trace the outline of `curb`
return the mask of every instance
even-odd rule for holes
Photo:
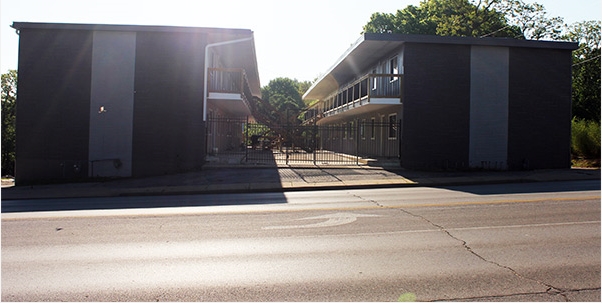
[[[430,177],[420,177],[409,179],[403,176],[398,177],[367,180],[342,180],[334,182],[319,182],[313,183],[290,181],[260,183],[234,183],[170,186],[138,187],[121,188],[117,187],[103,187],[103,183],[78,184],[75,188],[54,187],[50,185],[45,188],[24,188],[2,189],[2,200],[53,199],[82,198],[95,198],[145,196],[176,195],[218,194],[231,193],[258,193],[323,190],[385,188],[408,187],[430,187],[474,185],[565,181],[592,180],[600,180],[600,170],[590,171],[564,171],[559,172],[549,171],[534,172],[529,175],[505,176],[489,175],[491,176],[476,175],[449,177],[436,176]]]

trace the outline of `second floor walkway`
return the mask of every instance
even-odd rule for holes
[[[312,123],[320,120],[323,122],[334,119],[335,116],[339,117],[355,115],[402,103],[403,81],[403,75],[399,74],[368,74],[363,77],[344,86],[333,92],[326,98],[321,100],[308,110],[305,115],[305,122]]]

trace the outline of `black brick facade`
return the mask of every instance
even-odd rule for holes
[[[133,151],[133,175],[147,175],[172,173],[201,167],[204,151],[203,96],[204,66],[204,48],[207,40],[203,34],[142,32],[137,34],[135,82]]]
[[[510,53],[510,61],[508,147],[508,161],[510,169],[570,168],[571,118],[571,70],[572,58],[571,51],[548,49],[511,48]]]
[[[17,104],[16,182],[20,183],[24,180],[33,180],[57,178],[75,178],[87,176],[88,143],[89,135],[90,86],[92,47],[92,32],[63,30],[65,31],[26,29],[21,31],[19,55],[19,80],[17,96]]]
[[[404,107],[401,155],[402,166],[409,168],[432,169],[465,167],[468,163],[469,117],[470,109],[470,46],[464,45],[452,45],[407,43],[404,49],[404,89],[402,100]]]

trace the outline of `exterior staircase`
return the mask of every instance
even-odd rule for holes
[[[281,148],[283,144],[288,144],[292,147],[300,148],[309,153],[313,152],[313,148],[311,142],[307,142],[306,137],[302,134],[307,131],[311,131],[311,129],[295,122],[299,121],[295,118],[293,123],[291,117],[284,113],[278,110],[268,102],[258,97],[254,96],[252,102],[250,102],[251,112],[256,121],[268,127],[270,131],[274,133],[276,137],[272,142]],[[285,124],[281,122],[285,120]]]

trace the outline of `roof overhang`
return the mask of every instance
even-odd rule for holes
[[[303,99],[313,100],[318,99],[323,99],[333,92],[338,90],[341,85],[343,85],[351,79],[363,76],[368,68],[371,66],[385,54],[389,53],[398,48],[405,42],[402,40],[396,40],[387,41],[371,39],[370,35],[364,34],[343,54],[329,70],[312,85],[304,95]]]
[[[576,50],[579,44],[570,42],[543,41],[537,40],[522,40],[506,38],[495,38],[487,37],[483,38],[469,37],[456,37],[425,35],[385,34],[365,33],[339,58],[331,68],[312,85],[304,95],[303,98],[308,100],[323,99],[353,78],[359,77],[365,75],[366,71],[385,55],[391,53],[405,43],[455,44],[464,45],[496,46],[509,47],[542,48],[553,49]]]
[[[221,45],[214,48],[220,55],[224,64],[226,64],[225,68],[241,68],[245,70],[246,75],[251,91],[254,96],[261,97],[261,88],[257,62],[254,39],[247,40],[237,43],[227,44]],[[230,37],[221,37],[218,39],[212,39],[211,43],[235,40]],[[248,37],[253,38],[253,33],[252,31]],[[246,36],[238,36],[237,39],[244,38]]]

